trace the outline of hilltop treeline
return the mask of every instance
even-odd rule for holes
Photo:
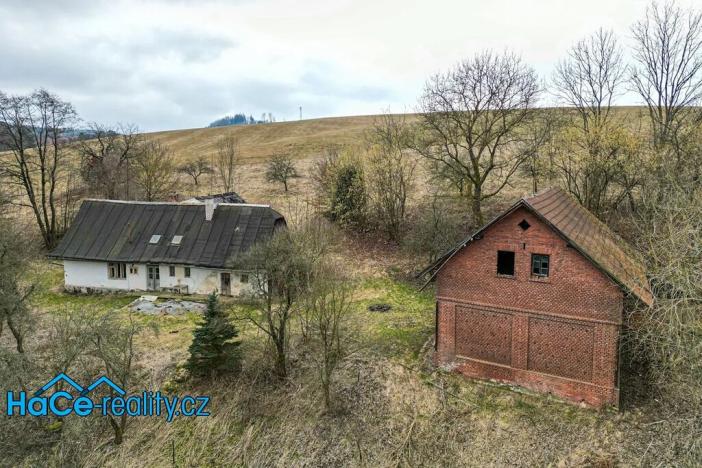
[[[263,113],[260,119],[256,119],[251,115],[247,116],[243,113],[238,113],[233,115],[227,115],[210,123],[207,128],[210,128],[237,125],[249,125],[265,123],[275,122],[275,117],[270,113]]]

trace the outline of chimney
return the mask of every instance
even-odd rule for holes
[[[216,204],[214,199],[209,198],[205,200],[205,217],[206,221],[211,221],[216,207]]]

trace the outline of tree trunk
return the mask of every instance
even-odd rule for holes
[[[121,424],[114,420],[114,419],[111,415],[109,418],[110,425],[112,426],[114,434],[114,445],[120,445],[123,441],[124,427],[123,427],[125,420],[125,416],[121,416]]]
[[[287,370],[286,355],[284,347],[284,339],[275,342],[276,349],[275,370],[277,376],[281,379],[285,379],[287,376]]]
[[[472,202],[472,210],[473,220],[475,224],[479,227],[483,225],[483,217],[481,209],[482,187],[476,185],[473,189]]]
[[[24,352],[23,342],[23,338],[22,334],[19,329],[15,324],[9,315],[6,320],[7,320],[8,326],[16,342],[16,348],[19,353],[23,354]]]

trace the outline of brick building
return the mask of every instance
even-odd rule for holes
[[[618,373],[619,341],[625,296],[631,296],[647,304],[653,301],[643,267],[629,247],[575,200],[560,189],[551,189],[523,199],[455,247],[428,269],[437,282],[436,337],[436,364],[450,365],[467,376],[507,382],[596,406],[619,403]]]

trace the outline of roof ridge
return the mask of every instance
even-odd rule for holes
[[[161,201],[124,200],[91,198],[87,198],[82,201],[110,203],[137,205],[149,205],[182,206],[204,206],[204,202],[195,204],[196,203],[171,202]],[[221,202],[216,204],[219,206],[241,206],[256,207],[273,208],[270,204],[240,203]]]

